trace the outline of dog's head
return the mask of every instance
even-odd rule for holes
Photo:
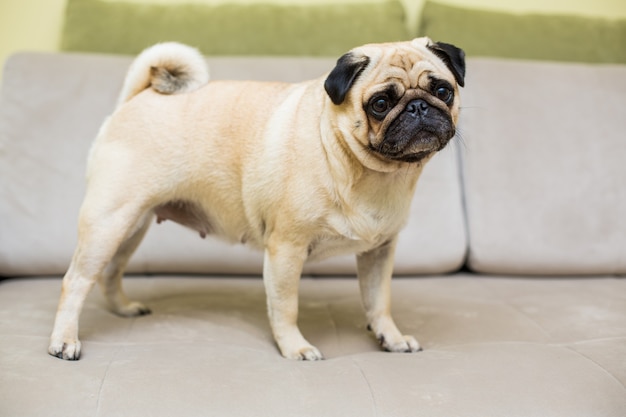
[[[450,44],[434,42],[427,38],[419,38],[409,42],[367,45],[354,49],[341,57],[325,81],[324,87],[333,105],[332,117],[335,131],[339,130],[354,152],[370,159],[372,155],[384,162],[396,162],[417,163],[443,149],[454,135],[459,112],[459,100],[458,87],[464,85],[465,68],[464,51]]]

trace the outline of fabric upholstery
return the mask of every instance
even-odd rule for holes
[[[354,47],[365,43],[404,40],[410,37],[406,25],[404,8],[398,0],[323,4],[286,4],[256,3],[250,4],[222,3],[213,5],[196,3],[181,4],[147,3],[140,4],[128,1],[86,0],[68,0],[61,44],[62,50],[131,54],[135,54],[154,43],[166,41],[179,41],[199,47],[205,53],[211,55],[270,55],[339,56]]]
[[[626,153],[624,106],[626,95],[626,66],[611,65],[562,64],[482,59],[476,59],[469,62],[466,92],[463,97],[462,134],[466,147],[464,154],[464,186],[467,208],[470,245],[469,264],[474,271],[486,273],[545,274],[626,274],[626,198],[624,157]]]
[[[613,19],[585,16],[531,13],[523,14],[483,10],[476,8],[426,1],[420,13],[419,34],[462,46],[468,55],[474,57],[493,57],[558,61],[598,63],[626,63],[626,19],[622,18]]]
[[[460,275],[450,278],[395,279],[392,290],[396,320],[402,330],[418,337],[425,351],[411,354],[381,352],[375,338],[367,332],[356,281],[341,279],[304,279],[301,286],[300,321],[303,333],[326,354],[326,361],[309,363],[283,359],[276,350],[267,321],[262,281],[256,279],[160,277],[126,280],[129,295],[150,305],[154,314],[134,319],[119,318],[107,312],[97,290],[87,301],[80,325],[84,354],[79,362],[63,361],[45,354],[61,280],[22,279],[0,282],[0,414],[14,417],[131,416],[307,416],[528,417],[622,417],[626,406],[624,357],[626,353],[626,308],[626,280],[596,278],[579,280],[527,280]]]

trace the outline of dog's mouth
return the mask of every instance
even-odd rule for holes
[[[370,145],[371,150],[390,160],[412,163],[419,162],[429,157],[433,154],[445,148],[449,141],[454,135],[454,129],[444,129],[446,132],[433,132],[426,130],[400,135],[392,135],[393,139],[388,139],[389,133],[385,136],[385,139],[377,146]]]
[[[379,148],[370,145],[370,150],[380,155],[389,160],[411,163],[416,163],[421,161],[425,159],[430,156],[438,150],[427,150],[409,153],[401,152],[403,151],[396,152],[392,152],[384,151]]]
[[[405,155],[401,155],[397,157],[392,157],[391,159],[397,160],[399,161],[411,163],[415,163],[419,162],[433,154],[436,151],[423,151],[417,153]]]
[[[379,143],[375,144],[370,143],[371,150],[390,160],[414,163],[422,161],[434,153],[443,149],[455,134],[455,129],[450,114],[430,105],[422,104],[420,112],[404,111],[390,123]]]

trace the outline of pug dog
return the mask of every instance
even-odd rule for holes
[[[142,52],[130,66],[116,110],[103,124],[89,154],[86,192],[78,220],[78,243],[63,284],[48,354],[68,360],[79,360],[81,350],[78,332],[79,316],[89,290],[98,282],[113,313],[129,317],[151,312],[143,303],[127,299],[120,282],[126,265],[152,222],[170,220],[195,230],[202,236],[212,234],[232,242],[245,243],[264,251],[263,277],[271,330],[283,357],[302,360],[323,360],[321,352],[304,338],[298,327],[298,286],[304,262],[350,252],[356,254],[358,279],[369,330],[373,331],[385,351],[413,353],[422,349],[414,337],[401,334],[390,314],[390,287],[397,236],[406,221],[416,183],[426,162],[453,138],[459,114],[459,87],[464,85],[465,63],[463,50],[449,44],[419,38],[407,42],[371,44],[355,48],[339,58],[334,68],[322,78],[299,83],[209,80],[206,62],[196,49],[177,43],[158,44]]]

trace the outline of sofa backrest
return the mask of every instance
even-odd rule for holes
[[[574,64],[486,59],[473,59],[468,66],[467,87],[464,91],[461,130],[466,143],[463,160],[470,249],[468,266],[475,271],[490,273],[551,274],[626,274],[626,66]]]
[[[84,190],[84,175],[87,152],[104,118],[112,112],[126,71],[131,61],[130,57],[83,54],[51,54],[26,53],[13,56],[5,65],[0,101],[0,276],[62,274],[67,268],[75,246],[77,217]],[[456,270],[463,264],[466,252],[466,239],[456,147],[451,145],[428,164],[418,185],[409,222],[400,239],[396,264],[397,274],[443,273]],[[140,273],[207,273],[260,274],[262,254],[240,246],[230,246],[210,238],[203,240],[195,233],[169,222],[153,226],[131,261],[128,271]],[[246,79],[298,81],[321,76],[334,66],[336,58],[210,58],[211,79]],[[309,274],[352,274],[355,270],[353,257],[344,257],[308,265],[304,272]]]

